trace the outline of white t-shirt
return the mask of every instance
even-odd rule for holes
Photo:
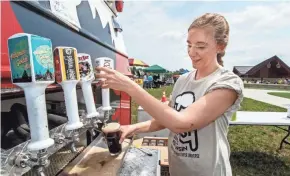
[[[143,79],[144,83],[146,81],[148,81],[146,74],[145,76],[144,74]]]
[[[232,89],[236,91],[238,95],[238,97],[234,104],[221,116],[204,128],[179,134],[170,132],[168,145],[170,172],[171,176],[231,176],[232,172],[229,159],[230,155],[230,148],[227,137],[229,121],[234,112],[238,110],[243,97],[243,82],[238,76],[222,67],[219,67],[216,71],[204,78],[197,80],[195,78],[196,70],[183,75],[178,79],[173,89],[171,107],[178,111],[182,111],[187,107],[209,92],[221,88]]]

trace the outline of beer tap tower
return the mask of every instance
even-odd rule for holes
[[[30,129],[31,139],[27,146],[28,152],[20,152],[11,158],[11,163],[20,168],[24,168],[28,166],[35,169],[37,175],[44,175],[43,169],[49,164],[47,149],[54,144],[54,140],[49,137],[48,123],[47,116],[45,94],[45,90],[47,86],[53,83],[55,79],[51,40],[49,39],[34,35],[25,33],[20,33],[12,36],[8,39],[9,57],[12,83],[20,87],[24,90],[28,115]],[[36,156],[32,154],[36,152]]]
[[[94,97],[91,85],[92,83],[95,79],[94,72],[92,64],[90,55],[83,53],[78,53],[79,65],[80,83],[82,90],[86,106],[87,113],[84,120],[85,122],[85,127],[88,128],[92,136],[96,136],[95,135],[94,129],[97,129],[99,121],[98,120],[99,116],[100,116],[96,109],[96,106],[94,101]]]
[[[63,89],[64,93],[65,103],[66,109],[66,113],[68,117],[68,122],[65,127],[66,132],[69,134],[65,138],[72,139],[71,148],[72,152],[77,152],[75,145],[76,142],[79,142],[79,136],[78,129],[82,128],[83,124],[80,120],[79,116],[76,91],[76,86],[80,79],[77,52],[76,48],[70,47],[60,47],[62,46],[54,48],[54,58],[56,73],[56,79],[57,83],[61,85]]]
[[[104,88],[106,89],[102,89],[102,110],[104,114],[104,124],[102,125],[106,125],[107,122],[110,118],[110,116],[113,112],[113,110],[111,106],[110,105],[110,89],[108,88]],[[114,62],[111,58],[105,57],[101,57],[94,60],[94,64],[97,68],[98,66],[105,67],[112,69],[114,69]],[[102,70],[101,72],[98,73],[102,73]],[[99,80],[101,80],[100,78]]]

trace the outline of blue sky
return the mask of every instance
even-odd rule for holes
[[[152,3],[156,5],[168,4],[172,3],[172,7],[171,5],[170,8],[165,9],[166,13],[167,13],[172,17],[180,18],[186,17],[184,16],[189,17],[193,14],[199,14],[205,12],[203,11],[213,12],[217,11],[221,12],[225,12],[242,9],[250,5],[254,5],[261,4],[261,2],[250,1],[250,2],[243,1],[239,1],[235,2],[227,1],[214,2],[214,1],[210,2],[206,1],[207,2],[199,1],[183,1],[179,2],[173,1],[162,2],[160,1],[156,1]],[[262,2],[265,3],[274,3],[272,2]],[[179,4],[181,5],[176,5]]]
[[[290,2],[276,1],[222,1],[218,2],[212,1],[152,1],[125,1],[124,10],[119,16],[119,20],[124,28],[123,35],[128,54],[131,57],[140,59],[150,64],[158,64],[170,70],[175,70],[181,68],[191,69],[191,63],[187,55],[186,48],[186,44],[187,28],[195,18],[205,13],[210,12],[219,13],[225,16],[230,25],[230,39],[224,59],[226,68],[231,69],[236,65],[254,65],[274,55],[278,56],[290,66]]]

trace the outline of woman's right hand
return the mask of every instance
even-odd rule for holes
[[[125,138],[132,136],[133,136],[137,129],[135,125],[123,125],[119,128],[121,128],[121,133],[120,142],[119,140],[120,144],[125,140]]]

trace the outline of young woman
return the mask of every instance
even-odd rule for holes
[[[167,128],[170,130],[168,149],[170,170],[172,176],[232,176],[231,166],[229,161],[230,153],[230,149],[227,137],[229,121],[234,112],[238,110],[243,97],[243,82],[239,77],[222,67],[223,63],[222,58],[225,54],[225,50],[229,39],[229,27],[228,23],[224,17],[218,14],[213,14],[207,13],[195,20],[189,27],[187,40],[188,50],[188,54],[192,61],[193,71],[183,75],[177,80],[172,93],[172,100],[169,104],[169,107],[156,99],[127,77],[116,71],[105,68],[96,68],[106,73],[104,74],[97,74],[96,77],[101,78],[105,78],[106,81],[102,82],[102,86],[127,92],[140,106],[154,118],[150,121],[124,126],[122,126],[122,137],[120,143],[126,137],[136,133],[143,133],[155,131]]]

